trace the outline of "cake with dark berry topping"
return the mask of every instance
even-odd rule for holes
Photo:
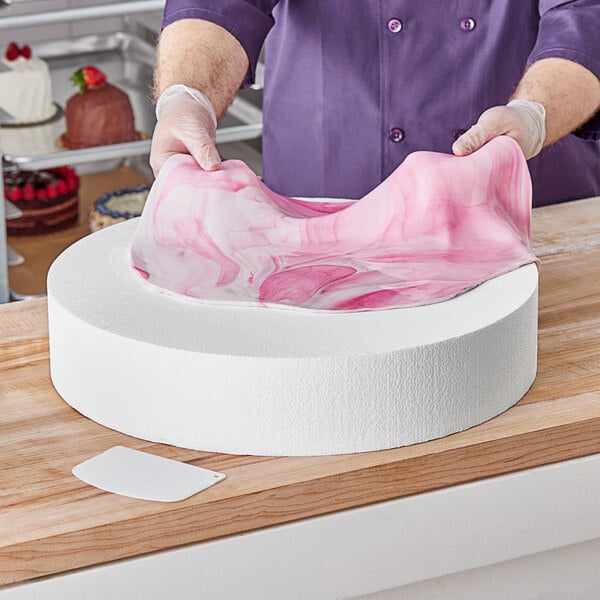
[[[133,111],[129,97],[125,92],[108,82],[105,74],[94,66],[84,66],[72,75],[71,81],[79,88],[79,92],[68,98],[65,108],[66,131],[61,137],[61,144],[67,149],[75,149],[121,143],[137,140],[141,137],[135,130]]]
[[[21,46],[12,41],[7,47],[0,62],[0,107],[12,120],[12,124],[26,124],[39,123],[49,119],[56,113],[56,107],[52,100],[52,88],[49,70],[47,63],[39,58],[32,56],[31,48],[27,45]]]
[[[146,201],[151,186],[141,186],[136,186],[119,189],[101,196],[95,200],[90,216],[90,228],[93,233],[105,227],[133,218],[140,216]]]
[[[22,217],[5,221],[8,235],[23,235],[47,233],[63,229],[77,222],[79,211],[79,200],[78,195],[79,179],[74,169],[67,166],[47,170],[31,171],[23,171],[16,169],[9,169],[4,172],[4,196],[21,211]]]

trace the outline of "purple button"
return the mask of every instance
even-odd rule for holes
[[[453,136],[455,141],[465,133],[466,133],[466,130],[464,129],[458,129],[454,131]]]
[[[389,131],[389,137],[392,141],[396,143],[401,142],[404,138],[405,134],[403,130],[399,128],[394,128]]]
[[[388,30],[393,33],[397,33],[401,31],[403,26],[402,22],[398,19],[397,18],[393,18],[388,21],[387,26],[388,26]]]
[[[465,31],[471,31],[475,28],[476,24],[475,20],[471,18],[467,18],[467,19],[462,20],[460,24],[462,30]]]

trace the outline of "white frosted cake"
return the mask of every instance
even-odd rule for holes
[[[52,100],[52,88],[49,70],[47,63],[39,58],[31,56],[31,51],[28,46],[19,47],[13,42],[8,46],[0,64],[0,108],[12,118],[15,123],[24,124],[42,122],[52,117],[56,110]]]

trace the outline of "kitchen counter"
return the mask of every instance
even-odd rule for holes
[[[104,428],[80,415],[60,399],[50,381],[45,298],[0,306],[0,597],[2,586],[85,567],[239,534],[356,507],[365,506],[556,463],[600,452],[600,197],[535,209],[531,228],[535,252],[541,259],[538,376],[532,388],[516,406],[487,423],[445,438],[398,449],[351,455],[306,458],[235,456],[186,450],[138,440]],[[73,466],[115,445],[123,445],[225,473],[227,480],[182,502],[165,504],[136,500],[107,493],[82,483],[70,473]]]

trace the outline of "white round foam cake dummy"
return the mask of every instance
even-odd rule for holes
[[[67,403],[96,422],[134,437],[198,450],[261,455],[308,455],[350,453],[392,448],[441,437],[479,424],[510,408],[525,394],[535,378],[537,358],[537,269],[533,263],[493,279],[453,299],[421,307],[346,313],[314,312],[272,308],[206,305],[193,299],[175,297],[145,284],[129,265],[129,250],[136,218],[84,238],[66,250],[52,265],[48,278],[48,297],[51,373],[54,386]]]

